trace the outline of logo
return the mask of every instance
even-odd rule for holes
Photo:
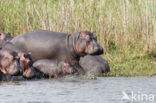
[[[149,94],[141,93],[140,91],[136,92],[132,91],[128,94],[124,91],[122,93],[122,98],[120,99],[134,102],[140,101],[144,102],[142,101],[151,102],[155,101],[155,97],[154,94]]]

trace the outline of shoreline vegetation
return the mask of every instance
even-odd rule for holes
[[[111,72],[103,75],[104,76],[151,76],[156,75],[156,0],[0,0],[0,31],[6,32],[10,32],[14,36],[30,31],[38,29],[45,29],[60,32],[73,33],[79,31],[87,30],[95,33],[98,37],[98,41],[104,48],[105,52],[102,56],[110,63]]]

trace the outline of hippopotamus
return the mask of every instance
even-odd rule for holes
[[[44,73],[44,74],[49,76],[50,77],[55,77],[62,76],[68,74],[72,74],[74,71],[74,69],[70,62],[63,61],[59,62],[58,62],[55,60],[41,59],[39,60],[37,60],[33,65],[35,68]]]
[[[110,72],[110,68],[108,63],[105,59],[100,56],[96,56],[88,55],[87,56],[81,57],[79,62],[81,66],[82,66],[84,70],[86,75],[101,75],[103,73]]]
[[[2,40],[9,41],[13,38],[10,33],[8,33],[0,32],[0,40]]]
[[[10,42],[19,47],[27,51],[28,52],[30,52],[31,57],[34,62],[40,59],[48,59],[62,61],[67,61],[71,62],[74,67],[80,74],[84,74],[84,72],[82,68],[79,64],[79,60],[81,56],[82,57],[88,54],[93,55],[98,55],[103,54],[103,49],[97,42],[97,37],[92,33],[88,31],[85,31],[77,32],[73,34],[68,34],[59,32],[55,32],[46,30],[36,30],[34,31],[25,33],[17,36],[13,38]]]
[[[29,54],[27,54],[22,52],[18,52],[18,56],[20,57],[20,65],[23,71],[23,76],[27,78],[31,78],[35,77],[35,70],[33,66],[32,60]]]
[[[15,52],[17,55],[19,59],[19,61],[18,61],[20,65],[23,76],[27,78],[31,78],[35,76],[35,75],[34,71],[35,72],[34,68],[32,64],[33,64],[32,61],[31,57],[30,57],[29,53],[28,53],[20,48],[9,42],[2,40],[0,42],[1,46],[0,44],[2,51],[4,49],[8,49],[8,51],[13,52]]]
[[[19,59],[17,53],[8,49],[4,49],[0,50],[0,69],[3,74],[17,75],[18,74],[21,72],[21,68],[19,63]]]

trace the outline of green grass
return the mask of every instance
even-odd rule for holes
[[[103,56],[107,59],[110,64],[111,72],[104,75],[113,76],[129,76],[152,75],[156,75],[156,13],[156,0],[0,0],[0,31],[9,32],[14,36],[18,35],[25,32],[30,31],[37,29],[45,29],[60,32],[73,33],[79,31],[86,30],[94,32],[98,37],[98,42],[104,47],[105,53]]]
[[[110,73],[104,74],[104,76],[151,76],[156,75],[156,58],[152,56],[151,56],[148,54],[142,53],[142,52],[138,50],[134,50],[128,49],[127,50],[118,52],[114,51],[113,53],[106,53],[108,54],[104,55],[104,58],[109,61],[110,65],[111,71]]]

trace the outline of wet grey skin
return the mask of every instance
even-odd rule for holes
[[[36,60],[38,61],[34,62],[33,66],[40,71],[46,75],[50,76],[51,77],[59,76],[63,76],[67,74],[70,74],[74,73],[74,69],[72,65],[68,62],[64,62],[64,61],[59,62],[55,60],[42,59],[40,60]]]
[[[103,54],[103,49],[97,42],[96,36],[92,33],[87,31],[77,32],[73,34],[68,34],[64,33],[56,32],[45,30],[36,30],[34,31],[25,33],[17,36],[10,41],[12,43],[20,48],[25,50],[30,53],[31,56],[33,61],[34,62],[40,59],[48,59],[52,60],[65,61],[65,60],[69,61],[80,74],[84,74],[84,72],[83,68],[79,65],[79,61],[80,57],[82,57],[88,54],[93,55],[98,55]]]
[[[100,75],[107,72],[111,72],[110,71],[109,63],[106,61],[108,60],[106,60],[100,56],[96,56],[88,55],[87,56],[81,57],[79,63],[80,61],[80,64],[84,70],[86,75]]]

